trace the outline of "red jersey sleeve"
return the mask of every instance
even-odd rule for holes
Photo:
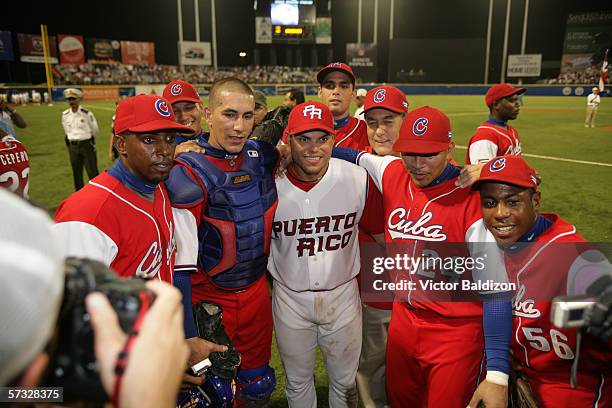
[[[364,210],[359,225],[367,234],[374,235],[384,233],[384,215],[382,195],[371,178],[368,175],[368,183],[366,200]]]

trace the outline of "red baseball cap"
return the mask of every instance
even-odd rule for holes
[[[399,139],[393,144],[393,150],[399,152],[422,154],[429,154],[438,153],[449,148],[452,134],[451,129],[450,120],[444,113],[437,109],[429,106],[424,106],[413,110],[408,113],[404,119],[400,128]]]
[[[538,184],[538,177],[536,172],[521,156],[500,156],[493,159],[486,163],[482,169],[479,179],[472,187],[473,190],[479,189],[480,185],[484,182],[489,181],[494,181],[537,190]]]
[[[321,130],[331,134],[335,134],[333,117],[328,107],[322,103],[315,101],[308,101],[294,107],[289,115],[287,127],[285,129],[285,134],[292,135],[314,130]]]
[[[175,80],[171,82],[164,88],[162,96],[166,99],[172,104],[184,101],[197,103],[201,103],[201,99],[196,89],[192,85],[185,81],[181,80]]]
[[[346,64],[338,62],[334,62],[329,64],[318,72],[316,76],[317,82],[320,84],[322,84],[325,78],[330,72],[337,71],[343,72],[349,76],[354,86],[356,81],[355,76],[350,66]]]
[[[403,92],[397,88],[392,86],[381,86],[372,89],[367,93],[364,102],[364,109],[363,113],[365,114],[368,110],[376,108],[381,108],[389,110],[396,113],[403,113],[407,111],[409,105]]]
[[[175,131],[181,133],[193,134],[194,130],[188,127],[181,125],[174,120],[174,114],[171,105],[167,100],[154,95],[148,95],[142,94],[132,97],[126,98],[120,102],[115,112],[114,130],[116,135],[120,134],[127,131],[138,133],[150,133],[164,131]]]
[[[497,101],[502,98],[526,92],[527,88],[521,88],[513,87],[510,85],[505,83],[503,84],[497,84],[492,86],[487,92],[485,98],[486,105],[490,106]]]

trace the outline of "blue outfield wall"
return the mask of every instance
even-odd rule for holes
[[[402,84],[388,84],[395,86],[408,95],[484,95],[491,85],[483,85],[423,84],[416,85]],[[528,96],[574,96],[583,97],[591,93],[592,88],[597,85],[526,85]],[[319,86],[315,84],[255,84],[252,88],[263,91],[267,96],[284,95],[291,87],[303,90],[306,95],[316,95]],[[11,94],[21,92],[30,92],[35,89],[42,93],[46,91],[46,86],[0,86],[0,94]],[[117,86],[121,98],[135,95],[136,87],[128,85]],[[59,86],[52,89],[53,99],[57,101],[63,100],[63,90],[71,86]],[[201,96],[206,98],[210,84],[202,84],[197,86]],[[358,84],[357,88],[371,89],[379,85],[371,84]],[[612,87],[607,87],[605,92],[601,92],[601,96],[612,96]],[[114,87],[106,85],[105,88]],[[76,88],[82,88],[79,86],[72,86]]]
[[[463,85],[441,84],[425,85],[389,84],[395,86],[403,91],[406,95],[484,95],[491,85]],[[597,85],[525,85],[529,96],[585,96],[591,93],[592,87]],[[286,85],[278,86],[272,84],[268,85],[254,85],[254,88],[260,90],[269,96],[276,95],[282,95],[286,92],[288,88],[295,88],[302,89],[306,95],[316,95],[318,86],[311,84],[304,84]],[[377,86],[372,84],[357,84],[357,88],[363,88],[369,90]],[[609,96],[611,89],[606,89]],[[601,95],[606,97],[606,91]]]

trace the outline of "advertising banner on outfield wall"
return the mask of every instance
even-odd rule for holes
[[[155,64],[155,43],[150,42],[121,41],[121,59],[123,64],[133,64],[137,65],[142,64],[147,64],[151,65]]]
[[[86,38],[86,54],[88,63],[97,64],[108,64],[119,63],[121,59],[120,42],[115,40],[91,38]]]
[[[612,10],[607,11],[576,13],[569,14],[566,23],[566,29],[563,52],[561,63],[561,74],[579,75],[583,73],[589,74],[593,74],[601,67],[601,63],[606,49],[612,48]]]
[[[83,36],[79,35],[68,35],[58,34],[60,64],[74,64],[76,65],[85,63],[85,53]]]
[[[20,53],[20,59],[22,62],[39,63],[44,63],[44,55],[42,39],[41,35],[17,33]],[[50,56],[50,63],[54,64],[58,64],[57,44],[55,36],[49,36]]]
[[[119,99],[119,88],[115,86],[83,86],[82,88],[84,100],[106,100]]]
[[[257,44],[272,44],[272,26],[270,17],[256,17],[256,31],[255,36]]]
[[[332,44],[332,19],[329,17],[316,17],[315,34],[315,40],[316,44]]]
[[[11,32],[7,31],[0,31],[0,60],[5,61],[13,61],[14,59],[12,40]]]
[[[346,48],[346,59],[347,63],[353,70],[359,82],[374,82],[377,78],[377,45],[374,43],[347,43]]]
[[[211,43],[208,42],[178,41],[179,55],[179,65],[212,65]]]
[[[539,77],[541,73],[542,54],[516,54],[514,55],[508,55],[507,74],[508,77]]]

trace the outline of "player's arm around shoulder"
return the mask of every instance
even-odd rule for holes
[[[199,183],[191,170],[184,164],[175,162],[174,166],[171,170],[168,178],[164,183],[173,207],[178,208],[192,208],[206,203],[206,191],[204,191],[204,186]]]

